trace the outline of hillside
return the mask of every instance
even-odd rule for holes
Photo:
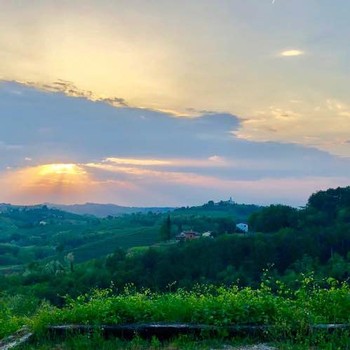
[[[168,208],[137,208],[143,211],[135,213],[112,216],[110,215],[105,218],[100,218],[90,215],[80,215],[43,205],[31,206],[15,206],[3,203],[0,207],[0,260],[1,268],[4,272],[15,271],[22,265],[55,259],[61,260],[69,253],[73,253],[76,262],[81,262],[102,257],[113,252],[117,248],[129,249],[133,247],[150,246],[160,241],[160,226],[170,212],[172,225],[173,236],[186,229],[194,229],[202,232],[210,230],[217,234],[234,231],[236,222],[247,219],[249,214],[257,211],[260,207],[235,204],[224,205],[222,203],[213,207],[206,205],[194,207],[176,209],[172,211]],[[94,204],[88,204],[77,208],[84,210],[90,207],[102,214],[106,208],[113,208],[117,206]],[[136,208],[128,208],[132,211]]]
[[[126,214],[141,213],[146,213],[150,212],[155,213],[165,213],[173,210],[175,208],[169,207],[129,207],[112,204],[87,203],[83,204],[77,204],[67,205],[47,203],[48,208],[54,208],[73,213],[81,215],[91,215],[102,218],[109,216],[115,216],[113,217],[121,216]]]
[[[172,215],[173,217],[188,216],[197,216],[217,218],[224,217],[229,217],[233,218],[236,222],[243,221],[247,221],[250,215],[261,210],[263,208],[257,205],[251,204],[240,204],[236,203],[231,200],[226,201],[220,201],[216,203],[212,201],[200,206],[184,207],[178,208],[173,211]]]
[[[175,210],[170,214],[132,214],[121,217],[101,219],[75,216],[76,220],[68,220],[69,224],[55,221],[51,224],[19,227],[18,222],[16,235],[5,241],[4,232],[0,258],[4,261],[3,266],[14,261],[30,265],[24,283],[37,285],[37,279],[41,280],[41,294],[58,303],[57,292],[62,295],[88,291],[92,286],[108,287],[112,280],[116,287],[121,288],[131,282],[137,287],[163,291],[174,285],[178,288],[190,288],[197,284],[209,284],[250,286],[259,287],[264,272],[267,268],[273,276],[292,286],[298,285],[298,274],[307,274],[311,272],[320,280],[331,277],[344,282],[348,279],[350,268],[350,187],[317,192],[311,196],[306,207],[301,210],[282,205],[272,205],[268,207],[242,206],[233,203],[207,204],[200,207],[182,208]],[[214,238],[204,238],[176,243],[175,235],[188,228],[199,232],[212,231]],[[247,216],[250,210],[249,222],[251,231],[248,235],[234,234],[235,222]],[[10,211],[11,217],[2,212],[0,219],[12,229],[14,212],[19,217],[30,215],[30,210],[18,211]],[[160,230],[170,221],[170,240],[160,244],[161,239]],[[59,211],[46,208],[33,210],[37,215],[58,216]],[[68,259],[74,256],[74,271],[70,271]],[[243,211],[239,219],[233,218],[232,211]],[[46,275],[48,267],[53,274]],[[66,214],[70,217],[76,214]]]

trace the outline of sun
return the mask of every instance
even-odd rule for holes
[[[47,164],[39,166],[35,168],[34,180],[38,186],[46,187],[48,189],[56,189],[60,188],[60,190],[75,191],[79,187],[85,183],[87,178],[87,174],[85,170],[80,165],[71,163],[54,163],[52,164]]]
[[[54,164],[56,163],[53,164],[48,164],[40,166],[39,165],[39,169],[38,174],[42,176],[49,175],[67,175],[78,176],[86,173],[85,172],[79,165],[69,163],[69,164],[62,163]]]
[[[83,165],[71,163],[54,163],[50,164],[45,164],[21,169],[11,174],[12,183],[15,188],[16,196],[23,198],[27,198],[33,202],[52,202],[63,203],[68,202],[73,198],[79,199],[80,197],[85,195],[87,188],[91,189],[91,184],[92,180]]]

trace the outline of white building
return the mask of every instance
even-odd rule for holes
[[[207,231],[207,232],[202,233],[202,237],[213,238],[211,231]]]
[[[238,223],[240,224],[236,224],[236,228],[241,231],[245,233],[248,233],[249,229],[248,224],[244,223]]]

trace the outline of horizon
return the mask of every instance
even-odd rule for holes
[[[259,204],[251,202],[235,202],[231,196],[229,200],[221,199],[216,201],[210,200],[204,202],[191,204],[191,205],[184,203],[181,205],[174,206],[168,205],[163,205],[159,206],[150,204],[146,206],[134,205],[124,205],[119,203],[103,202],[74,202],[66,204],[62,203],[46,202],[35,203],[29,204],[13,203],[5,202],[0,202],[0,205],[5,205],[23,207],[55,206],[60,206],[64,207],[69,206],[82,206],[89,205],[114,206],[126,208],[139,208],[143,209],[152,208],[164,208],[177,209],[187,207],[199,207],[207,204],[212,201],[214,204],[218,204],[222,202],[226,203],[229,202],[233,205],[253,205],[258,206],[283,205],[290,206],[296,208],[303,208],[307,205],[307,201],[302,205],[295,206],[282,203],[275,203]],[[314,194],[319,191],[311,193],[310,196]]]
[[[89,202],[148,207],[194,205],[231,196],[238,202],[262,205],[283,204],[302,207],[313,192],[349,185],[350,161],[350,88],[348,83],[350,50],[346,41],[350,28],[346,14],[350,5],[341,1],[297,0],[292,2],[264,0],[201,2],[190,0],[175,3],[169,0],[118,2],[88,0],[82,4],[51,0],[34,4],[8,2],[2,6],[0,48],[0,201],[24,205],[47,202],[68,204]]]

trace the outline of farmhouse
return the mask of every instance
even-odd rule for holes
[[[186,241],[200,238],[201,236],[201,234],[197,232],[190,230],[192,231],[184,231],[180,233],[180,234],[176,236],[176,240],[181,241]]]

